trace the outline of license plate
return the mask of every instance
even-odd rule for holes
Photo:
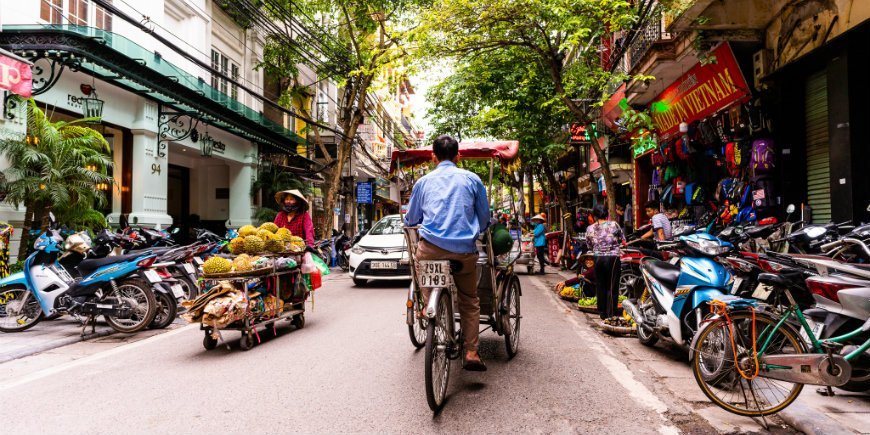
[[[189,274],[194,274],[195,270],[193,266],[189,263],[183,263],[183,267],[185,271]]]
[[[397,269],[397,262],[393,261],[372,261],[371,264],[371,269]]]
[[[178,284],[175,284],[170,287],[172,291],[175,298],[180,298],[184,296],[184,292],[182,286]]]
[[[197,265],[201,266],[204,262],[201,257],[194,257],[194,262],[198,264]]]
[[[448,287],[452,282],[452,278],[450,271],[449,261],[420,261],[419,266],[418,277],[420,282],[419,285],[426,288],[437,287]]]
[[[743,279],[738,277],[739,278],[735,278],[731,291],[732,295],[736,294],[739,290],[742,283]]]
[[[814,336],[818,339],[821,335],[825,327],[825,323],[815,323],[807,318],[807,322],[809,323]],[[808,343],[812,342],[809,337],[805,329],[801,328],[800,334],[803,339]]]
[[[759,284],[754,291],[752,295],[753,299],[763,300],[767,300],[771,293],[771,288],[764,284]]]
[[[153,270],[146,270],[144,273],[145,277],[149,280],[150,283],[154,283],[161,282],[162,280],[157,272]]]

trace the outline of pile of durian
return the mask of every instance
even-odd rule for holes
[[[239,236],[230,241],[228,248],[231,253],[236,255],[243,254],[256,255],[268,253],[293,253],[305,251],[305,243],[303,239],[293,235],[287,228],[278,228],[274,223],[266,222],[258,228],[251,225],[246,225],[240,228],[238,232]]]
[[[212,256],[205,261],[202,267],[204,275],[211,275],[228,273],[233,272],[247,272],[272,266],[271,260],[265,257],[255,256],[251,256],[247,254],[240,254],[232,260],[218,256]]]

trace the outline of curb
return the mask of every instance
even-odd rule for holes
[[[107,329],[98,331],[92,334],[85,335],[84,337],[80,336],[74,336],[56,340],[39,345],[17,352],[1,356],[0,357],[0,364],[55,349],[61,347],[80,342],[96,338],[99,338],[111,335],[115,333],[115,331],[111,329]]]
[[[827,415],[805,405],[800,403],[793,403],[792,405],[776,414],[785,422],[794,428],[808,435],[853,435],[857,432],[850,430],[837,421]]]

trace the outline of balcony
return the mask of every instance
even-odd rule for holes
[[[654,45],[664,42],[671,42],[673,38],[671,33],[667,32],[662,19],[656,19],[649,24],[644,28],[640,30],[628,50],[628,71],[633,71],[641,62]]]

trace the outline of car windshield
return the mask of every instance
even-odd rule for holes
[[[373,227],[368,234],[371,235],[386,235],[401,234],[403,225],[399,218],[384,218],[376,223]]]

